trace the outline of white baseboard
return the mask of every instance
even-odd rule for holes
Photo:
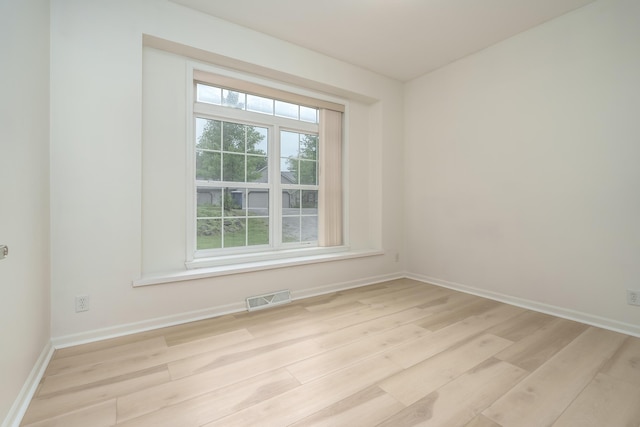
[[[534,301],[472,287],[461,284],[440,279],[416,274],[408,273],[405,277],[422,282],[439,286],[454,290],[502,302],[527,309],[571,320],[613,331],[637,337],[640,337],[640,326],[594,315]]]
[[[105,328],[52,338],[53,346],[57,349],[99,341],[147,331],[215,317],[238,312],[246,310],[246,306],[244,301],[235,303],[194,311],[157,318]]]
[[[112,327],[88,331],[81,333],[52,338],[53,347],[58,349],[137,333],[196,321],[239,312],[246,311],[246,302],[243,301],[226,305],[213,307],[202,310],[194,311],[132,323],[119,325]],[[392,274],[372,277],[346,282],[321,286],[302,291],[292,292],[292,299],[296,300],[329,293],[405,277],[403,273]]]
[[[44,347],[25,382],[21,390],[0,427],[18,427],[33,397],[47,367],[53,355],[55,349],[50,340]]]

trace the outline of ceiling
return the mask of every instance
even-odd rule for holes
[[[594,1],[590,0],[314,0],[170,0],[177,3],[341,60],[401,81],[410,80],[528,29]]]

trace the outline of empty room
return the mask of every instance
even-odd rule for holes
[[[640,427],[640,3],[636,0],[329,0],[324,2],[273,0],[0,0],[0,426],[123,426],[383,426],[504,427],[549,426]]]

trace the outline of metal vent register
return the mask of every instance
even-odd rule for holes
[[[272,307],[278,305],[285,304],[291,302],[290,291],[288,290],[283,290],[267,294],[249,297],[246,299],[248,311],[252,311]]]

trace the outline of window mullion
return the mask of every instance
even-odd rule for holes
[[[273,127],[273,135],[272,139],[273,143],[270,149],[270,168],[271,172],[270,177],[271,187],[273,195],[270,208],[272,239],[272,246],[275,248],[280,248],[282,244],[282,196],[280,162],[280,126],[276,124]]]

